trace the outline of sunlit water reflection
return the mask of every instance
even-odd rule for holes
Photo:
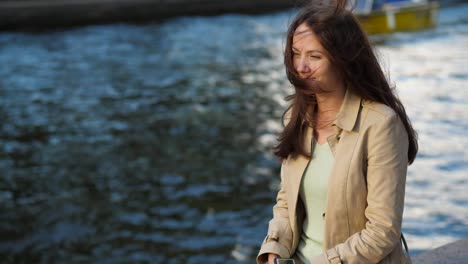
[[[162,24],[97,26],[52,33],[28,34],[16,33],[0,34],[0,173],[0,259],[8,263],[251,263],[265,234],[279,178],[279,163],[271,154],[284,104],[282,98],[291,91],[285,77],[281,59],[284,31],[293,11],[261,16],[228,15],[208,18],[180,18]],[[409,171],[404,227],[413,254],[468,236],[467,185],[468,156],[466,131],[468,127],[467,89],[468,4],[442,10],[439,28],[423,32],[376,37],[379,52],[420,135],[420,155]]]

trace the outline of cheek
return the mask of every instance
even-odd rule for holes
[[[332,75],[333,75],[333,73],[331,65],[328,63],[323,63],[317,68],[319,68],[318,71],[322,76],[326,76],[328,77]]]
[[[339,72],[337,68],[333,67],[329,66],[331,67],[328,67],[328,76],[331,76],[329,77],[335,79],[339,79],[341,78]]]
[[[294,56],[292,59],[293,65],[296,70],[298,66],[299,65],[299,61],[301,61],[296,57],[298,56]]]

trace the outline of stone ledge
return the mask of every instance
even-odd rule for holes
[[[468,263],[468,238],[467,238],[430,250],[424,253],[418,255],[413,258],[413,264],[455,264]]]

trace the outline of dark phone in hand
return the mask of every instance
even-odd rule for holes
[[[275,260],[275,264],[295,264],[295,263],[294,259],[288,258],[276,258]]]

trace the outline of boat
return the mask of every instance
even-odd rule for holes
[[[439,9],[439,3],[435,1],[421,0],[358,0],[354,4],[354,11],[360,22],[364,30],[369,34],[386,34],[395,32],[416,31],[423,30],[435,27],[437,24]]]

